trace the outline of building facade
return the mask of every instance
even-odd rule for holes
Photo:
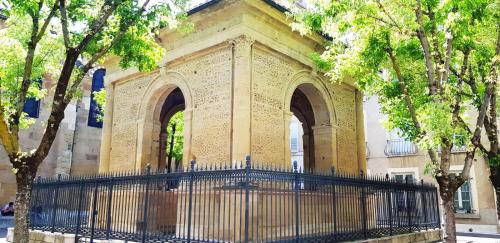
[[[92,86],[103,81],[96,77],[95,79],[87,78],[82,82],[82,97],[70,103],[65,111],[65,117],[61,124],[58,132],[50,151],[48,155],[39,168],[38,175],[45,177],[52,177],[57,174],[68,175],[88,175],[97,173],[99,161],[99,154],[101,135],[101,124],[94,119],[88,119],[90,115],[95,117],[95,102],[91,101]],[[28,151],[34,149],[38,146],[43,134],[46,122],[50,113],[50,107],[54,89],[55,83],[51,81],[50,77],[45,77],[40,80],[42,88],[47,90],[47,95],[41,100],[28,99],[25,105],[25,111],[31,119],[35,119],[35,123],[27,129],[20,132],[20,140],[24,151]],[[0,204],[14,201],[16,190],[16,182],[9,159],[2,147],[0,150]],[[101,69],[96,73],[102,73]],[[91,77],[95,74],[91,72]]]
[[[147,73],[140,73],[135,69],[123,70],[117,67],[117,60],[112,59],[104,64],[107,70],[106,83],[107,97],[101,153],[100,171],[139,170],[150,164],[154,168],[165,168],[165,125],[175,112],[184,112],[184,167],[191,158],[202,164],[217,164],[243,160],[248,153],[254,161],[291,168],[290,125],[293,114],[301,122],[303,131],[303,169],[328,171],[333,167],[345,172],[356,174],[365,169],[365,156],[362,108],[362,97],[353,84],[353,80],[346,79],[339,84],[333,84],[322,74],[317,71],[309,56],[313,51],[321,51],[326,39],[319,35],[302,36],[291,30],[283,8],[272,1],[227,0],[223,1],[210,1],[190,11],[190,19],[196,30],[187,34],[165,31],[159,35],[167,54],[157,70]]]
[[[365,98],[364,106],[366,137],[367,161],[367,170],[369,174],[376,175],[382,175],[389,174],[390,177],[402,182],[409,180],[431,182],[435,181],[432,176],[424,173],[426,164],[429,160],[427,154],[423,151],[419,150],[415,144],[400,137],[397,131],[388,131],[382,126],[382,122],[384,115],[380,113],[380,107],[377,101],[377,97]],[[475,159],[471,169],[471,179],[462,186],[456,194],[455,199],[456,221],[458,232],[473,232],[494,233],[498,233],[498,223],[495,202],[495,194],[492,186],[488,178],[489,170],[487,165],[483,158],[479,155]],[[463,168],[463,163],[465,155],[465,147],[457,146],[453,148],[451,172],[460,173]]]

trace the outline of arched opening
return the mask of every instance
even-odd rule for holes
[[[311,103],[303,92],[298,88],[294,92],[292,96],[291,104],[290,109],[293,114],[291,122],[291,127],[293,124],[293,122],[298,122],[301,124],[300,131],[297,127],[297,132],[302,131],[302,136],[298,137],[302,146],[302,163],[303,169],[308,170],[314,170],[315,166],[314,141],[314,135],[311,128],[315,125],[314,114]],[[292,130],[290,130],[290,138],[292,138]],[[297,159],[298,155],[294,155],[295,159]],[[292,158],[292,163],[294,161]]]
[[[333,147],[333,131],[330,122],[330,114],[326,103],[321,92],[311,83],[305,83],[298,85],[294,90],[290,102],[290,111],[293,115],[290,121],[290,153],[291,163],[297,161],[298,167],[304,166],[301,168],[306,171],[324,170],[331,167],[334,163],[332,153]]]
[[[177,87],[170,92],[165,99],[162,106],[159,118],[160,126],[159,142],[158,167],[160,170],[165,169],[168,173],[178,168],[182,162],[184,138],[184,120],[185,100],[181,90]]]
[[[161,170],[166,168],[166,140],[167,136],[165,130],[169,120],[178,111],[183,111],[184,119],[184,124],[183,141],[184,145],[183,160],[183,166],[187,166],[187,160],[190,156],[191,130],[192,110],[192,103],[191,92],[183,76],[179,73],[167,71],[153,79],[146,88],[142,97],[137,97],[141,103],[137,110],[137,117],[138,127],[136,145],[136,150],[131,152],[136,153],[135,170],[144,170],[149,163],[154,170]]]
[[[297,168],[300,172],[304,170],[304,145],[303,138],[304,132],[303,123],[294,115],[293,114],[291,119],[290,126],[290,145],[291,159],[292,163],[297,161]]]

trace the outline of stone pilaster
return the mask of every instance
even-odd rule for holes
[[[290,138],[290,125],[293,114],[292,112],[288,111],[284,110],[286,111],[283,111],[285,133],[284,140],[284,159],[285,157],[284,164],[285,168],[290,168],[288,167],[292,164],[291,157]],[[304,165],[306,161],[304,157]]]
[[[108,84],[106,87],[106,105],[104,111],[103,126],[101,146],[100,153],[100,157],[99,172],[109,172],[110,153],[112,148],[111,145],[112,132],[113,122],[113,110],[114,104],[113,106],[114,92],[114,84]]]
[[[363,102],[363,94],[358,90],[355,91],[356,101],[355,99],[356,105],[356,126],[357,142],[357,146],[358,170],[362,170],[366,175],[366,149],[365,136],[364,125]]]
[[[314,170],[324,172],[329,171],[333,167],[337,167],[336,137],[336,130],[334,126],[328,125],[319,125],[312,127],[314,139],[315,166]]]
[[[193,158],[191,146],[192,144],[192,124],[193,110],[191,109],[186,109],[183,111],[184,115],[184,137],[183,156],[183,160],[181,166],[186,167],[189,165],[189,161],[197,158]],[[171,167],[174,168],[174,166]]]
[[[233,46],[232,51],[233,64],[232,82],[233,86],[232,91],[232,129],[231,138],[232,142],[231,155],[230,157],[231,161],[238,160],[244,160],[245,156],[250,153],[251,149],[251,93],[251,75],[252,65],[251,61],[253,40],[247,36],[240,36],[240,37],[230,40],[230,42]]]

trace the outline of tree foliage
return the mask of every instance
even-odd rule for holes
[[[403,0],[399,1],[381,0],[355,0],[323,1],[310,1],[307,9],[294,8],[291,15],[296,21],[291,27],[303,33],[322,32],[332,37],[324,52],[312,55],[313,59],[335,81],[347,76],[353,77],[359,87],[369,95],[377,95],[383,113],[387,115],[386,128],[402,131],[400,135],[416,143],[429,154],[428,167],[439,183],[441,199],[448,204],[452,200],[454,193],[469,177],[470,168],[477,149],[486,154],[498,153],[498,146],[496,106],[500,44],[500,2],[493,0]],[[466,144],[467,148],[462,173],[456,177],[449,173],[452,147]],[[483,127],[488,135],[490,151],[483,144],[481,134]],[[455,241],[454,226],[445,230],[451,234],[446,240]],[[488,160],[494,164],[498,160]]]
[[[159,1],[143,0],[2,0],[3,13],[8,19],[5,27],[0,30],[0,105],[0,138],[4,149],[9,157],[17,183],[16,208],[16,224],[14,236],[16,242],[27,242],[27,215],[29,202],[31,198],[31,187],[39,165],[48,154],[64,116],[64,111],[69,103],[78,96],[81,82],[94,67],[108,57],[118,58],[121,68],[136,67],[141,71],[153,70],[164,54],[157,37],[161,28],[189,27],[186,21],[185,5],[187,0],[163,0]],[[26,118],[23,107],[27,98],[41,99],[45,94],[51,94],[48,119],[44,122],[43,135],[38,145],[25,152],[22,148],[19,133],[20,129],[28,127],[34,121]],[[50,90],[40,90],[38,83],[39,79],[52,80]]]
[[[175,160],[175,167],[174,169],[178,167],[182,162],[183,157],[184,137],[184,114],[182,111],[174,114],[170,119],[167,125],[167,134],[168,136],[166,150],[167,157],[171,152],[172,156]],[[173,143],[173,147],[172,151],[170,149],[172,141],[171,139],[172,135],[174,136]],[[175,133],[173,133],[173,126],[175,126]]]

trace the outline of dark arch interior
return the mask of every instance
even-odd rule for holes
[[[314,140],[314,136],[312,128],[315,124],[315,118],[313,109],[311,103],[307,97],[300,89],[296,89],[292,96],[290,108],[292,113],[295,115],[302,124],[303,131],[304,133],[303,138],[304,164],[304,170],[314,170],[315,166]]]
[[[181,90],[177,87],[166,97],[161,110],[160,117],[161,128],[160,132],[159,143],[159,153],[158,168],[166,168],[169,173],[171,170],[171,165],[167,165],[167,156],[166,151],[167,147],[167,140],[169,136],[167,133],[167,125],[174,114],[178,112],[184,111],[185,107],[185,100]]]

